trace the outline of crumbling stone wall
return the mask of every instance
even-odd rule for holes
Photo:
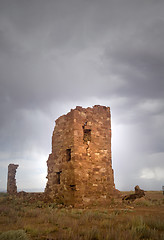
[[[7,189],[7,193],[11,194],[12,195],[17,193],[17,189],[15,176],[16,174],[16,170],[19,166],[20,165],[13,164],[9,164],[8,167],[8,174]]]
[[[125,201],[125,200],[128,201],[133,201],[137,199],[137,198],[141,198],[145,196],[145,194],[144,190],[140,189],[141,188],[137,185],[136,187],[135,185],[135,193],[134,194],[130,194],[123,197],[122,200]]]
[[[88,108],[76,107],[76,109],[72,110],[66,115],[62,116],[56,120],[56,124],[52,138],[52,152],[49,156],[47,163],[48,169],[48,179],[45,193],[52,199],[58,200],[68,205],[69,204],[73,205],[77,203],[87,203],[100,198],[104,199],[108,198],[114,193],[115,189],[111,155],[111,116],[109,107],[96,105],[92,108]]]

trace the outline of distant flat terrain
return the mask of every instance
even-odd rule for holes
[[[152,240],[164,240],[164,196],[162,191],[147,191],[145,197],[129,203],[127,202],[122,202],[122,196],[129,194],[134,192],[120,192],[120,196],[116,199],[112,198],[107,202],[100,205],[96,203],[87,208],[80,208],[64,207],[55,203],[46,203],[40,200],[32,201],[18,197],[13,197],[9,196],[5,193],[0,193],[0,239],[12,239],[29,240],[27,239],[42,240],[71,239],[102,240],[100,239],[131,240],[147,239]]]

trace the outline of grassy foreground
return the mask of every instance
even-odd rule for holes
[[[110,205],[98,206],[96,204],[89,209],[82,209],[60,208],[55,204],[46,204],[40,201],[29,203],[29,202],[19,198],[12,198],[4,194],[0,193],[0,240],[60,240],[64,239],[77,240],[99,240],[103,239],[110,240],[137,240],[141,239],[154,240],[164,240],[164,198],[161,192],[147,192],[145,198],[129,204],[121,202],[121,198],[116,200],[112,199]]]

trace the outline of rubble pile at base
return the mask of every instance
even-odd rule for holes
[[[145,196],[144,190],[140,189],[141,188],[137,185],[136,187],[135,185],[135,193],[134,194],[130,194],[123,197],[122,200],[125,201],[123,200],[129,201],[133,201],[137,199],[137,198],[141,198],[141,197]]]

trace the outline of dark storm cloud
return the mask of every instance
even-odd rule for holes
[[[128,172],[132,185],[138,184],[137,180],[144,184],[145,179],[156,179],[152,188],[157,189],[161,180],[157,179],[157,173],[161,174],[158,168],[163,169],[163,148],[164,134],[162,126],[164,118],[164,101],[163,97],[164,85],[164,19],[163,15],[164,7],[164,2],[159,0],[132,1],[128,0],[68,0],[52,1],[0,0],[0,158],[3,169],[12,161],[17,161],[28,168],[28,163],[33,160],[36,173],[40,157],[44,163],[44,158],[50,151],[50,142],[55,119],[77,105],[81,105],[85,107],[97,104],[111,105],[113,125],[113,159],[118,187],[127,188],[129,180],[124,179]]]

